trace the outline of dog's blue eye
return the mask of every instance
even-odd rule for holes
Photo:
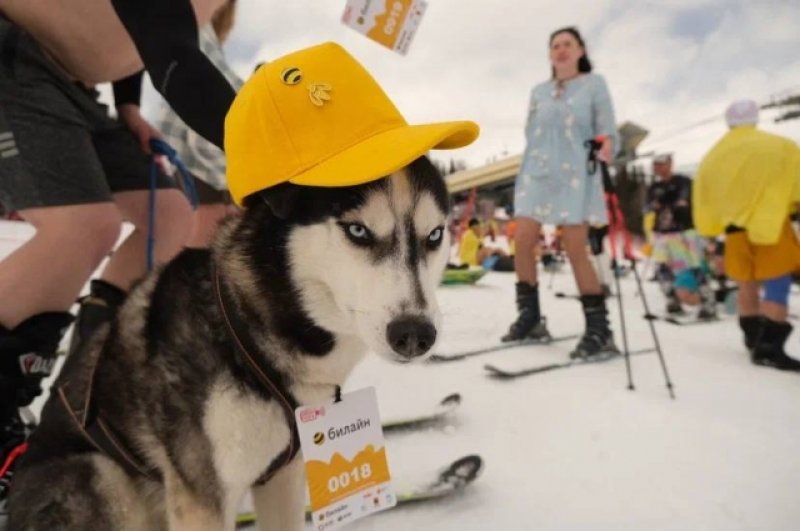
[[[353,237],[359,239],[364,239],[368,238],[368,230],[363,225],[355,224],[350,224],[347,228],[349,234]]]
[[[355,223],[339,222],[338,224],[343,230],[348,239],[353,243],[359,246],[371,246],[374,242],[374,236],[368,228],[359,223]]]
[[[438,248],[441,244],[443,239],[444,232],[444,228],[440,226],[431,231],[428,236],[426,241],[426,245],[429,250],[434,250]]]

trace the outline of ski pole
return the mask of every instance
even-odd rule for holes
[[[619,220],[613,207],[613,186],[606,164],[601,162],[601,173],[608,220],[608,225],[611,255],[611,267],[614,280],[619,311],[624,353],[629,390],[636,390],[633,382],[629,348],[620,280],[618,274],[617,250],[619,231]],[[604,136],[599,136],[593,139],[586,141],[585,145],[588,149],[587,174],[591,176],[596,173],[598,164],[597,151],[601,146],[604,140]]]
[[[617,247],[619,244],[618,237],[620,228],[618,224],[619,220],[617,213],[613,208],[613,202],[614,196],[610,193],[606,193],[606,204],[608,212],[609,224],[609,234],[611,254],[611,266],[614,279],[620,318],[622,336],[629,390],[635,390],[633,382],[627,331],[620,279],[617,273],[619,263],[617,257]],[[603,165],[601,171],[607,172],[607,168]]]
[[[674,400],[676,398],[672,382],[670,378],[658,336],[655,329],[655,325],[653,319],[647,319],[653,339],[656,351],[658,355],[665,378],[667,388],[671,398]],[[635,263],[632,263],[632,268],[637,285],[638,290],[640,294],[645,312],[645,315],[650,315],[649,307],[643,288],[641,278],[636,268]]]
[[[603,173],[603,183],[609,190],[607,203],[612,207],[617,229],[623,236],[623,254],[630,262],[631,269],[636,280],[636,285],[646,315],[650,315],[650,309],[639,272],[636,266],[636,257],[633,252],[630,234],[625,224],[625,218],[619,205],[619,197],[617,193],[606,163],[602,162],[600,168]],[[661,367],[666,385],[670,398],[675,399],[675,392],[661,345],[653,320],[648,320],[653,341]]]
[[[603,186],[606,196],[606,205],[609,215],[609,220],[617,233],[623,236],[623,256],[630,261],[631,269],[636,280],[636,287],[645,309],[645,314],[649,315],[650,311],[642,284],[642,280],[636,267],[636,257],[633,252],[630,234],[625,224],[625,218],[619,205],[619,198],[606,162],[601,161],[600,168],[603,180]],[[654,324],[651,319],[649,325],[655,347],[659,359],[670,398],[675,399],[674,388],[667,369],[667,365]],[[587,162],[587,169],[592,176],[597,169],[597,151],[603,143],[604,137],[599,136],[585,142],[589,150],[589,156]],[[633,383],[631,378],[630,363],[626,345],[626,354],[625,359],[628,370],[628,377],[629,389],[633,389]],[[621,294],[618,294],[620,307],[620,319],[623,324],[623,334],[625,336]],[[619,278],[615,281],[619,286]]]

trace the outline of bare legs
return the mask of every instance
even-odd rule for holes
[[[570,261],[579,292],[584,295],[602,294],[602,289],[596,273],[590,261],[587,249],[588,228],[587,224],[563,226],[563,233],[564,248]],[[516,252],[515,257],[515,270],[519,281],[524,282],[533,286],[537,283],[537,270],[534,252],[538,243],[541,224],[534,219],[521,217],[517,219],[517,229],[515,235]]]

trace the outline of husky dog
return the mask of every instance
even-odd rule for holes
[[[187,250],[136,286],[114,320],[65,364],[14,478],[10,501],[9,531],[96,530],[231,530],[243,495],[251,488],[260,529],[272,531],[303,530],[305,495],[302,461],[296,454],[296,432],[289,406],[330,402],[357,362],[370,350],[400,363],[423,358],[434,344],[440,319],[435,293],[448,257],[449,235],[445,229],[448,204],[445,182],[425,156],[398,172],[377,181],[353,187],[325,188],[282,184],[246,198],[244,216],[224,223],[211,251]],[[90,424],[109,435],[112,444],[95,446],[98,439]]]

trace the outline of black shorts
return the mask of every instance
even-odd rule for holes
[[[107,107],[97,102],[97,92],[69,80],[43,54],[37,43],[22,29],[0,16],[0,201],[8,211],[39,207],[71,205],[112,201],[112,193],[147,189],[149,185],[150,158],[143,153],[135,136],[121,123],[109,117]],[[175,188],[173,180],[159,172],[156,183],[159,188]]]

